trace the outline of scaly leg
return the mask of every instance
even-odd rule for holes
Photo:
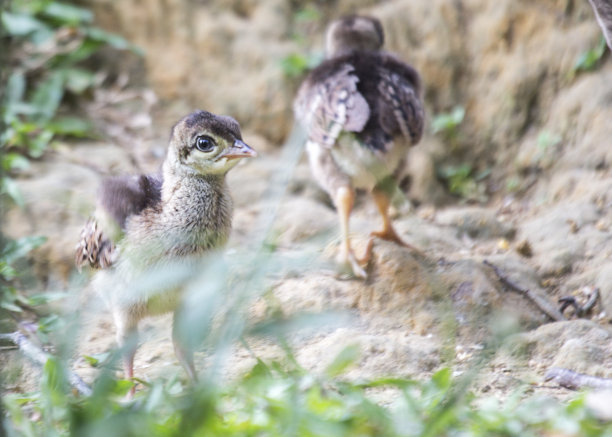
[[[335,202],[339,217],[341,232],[341,243],[339,257],[339,262],[344,265],[351,268],[354,275],[363,279],[367,278],[367,274],[361,265],[367,262],[369,258],[368,254],[369,250],[365,251],[367,259],[357,259],[352,249],[349,236],[349,220],[354,202],[354,191],[348,187],[342,187],[337,190],[335,198]]]
[[[185,370],[190,380],[193,382],[197,381],[197,375],[194,363],[193,352],[190,348],[186,347],[182,338],[178,335],[177,322],[179,315],[179,309],[173,313],[174,315],[172,333],[172,337],[175,355],[182,366]]]
[[[343,266],[351,270],[354,275],[361,278],[366,278],[367,274],[362,266],[366,263],[369,258],[369,251],[366,251],[366,262],[357,259],[351,247],[349,236],[349,219],[354,203],[354,192],[350,185],[350,180],[336,164],[328,148],[312,141],[308,141],[306,146],[312,171],[315,178],[330,195],[336,207],[338,213],[341,231],[341,245],[338,260]]]
[[[377,237],[389,241],[394,242],[399,245],[410,249],[422,254],[420,250],[402,240],[393,227],[391,219],[389,215],[390,197],[385,191],[375,188],[372,193],[374,199],[383,221],[383,227],[381,231],[376,231],[369,234],[373,237]]]
[[[134,359],[138,345],[138,332],[137,327],[138,321],[133,319],[128,313],[119,311],[114,313],[117,341],[118,345],[122,351],[123,357],[124,379],[132,381],[134,374]],[[135,393],[135,384],[130,390],[126,396],[130,400]]]

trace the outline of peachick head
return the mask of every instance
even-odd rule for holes
[[[355,50],[374,51],[378,50],[384,45],[384,34],[382,26],[379,20],[373,17],[352,15],[335,20],[328,26],[326,36],[326,55],[328,58],[348,53]]]
[[[214,175],[223,175],[237,164],[241,158],[254,157],[258,154],[249,146],[243,142],[238,121],[228,116],[219,116],[203,110],[198,110],[184,117],[172,128],[169,147],[165,165],[170,167],[175,174]]]

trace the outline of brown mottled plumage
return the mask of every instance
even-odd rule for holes
[[[141,213],[145,208],[155,206],[161,199],[162,173],[153,175],[122,176],[105,179],[100,190],[98,202],[99,206],[99,212],[103,213],[107,227],[106,236],[102,231],[96,219],[90,219],[82,230],[81,237],[75,252],[75,263],[79,269],[86,264],[94,268],[105,268],[110,267],[114,260],[115,248],[114,240],[118,239],[120,233],[125,227],[128,217]]]
[[[229,237],[232,218],[232,202],[224,176],[241,158],[255,156],[256,152],[242,141],[238,123],[230,117],[215,115],[205,111],[196,111],[180,120],[172,129],[168,151],[160,174],[110,178],[102,184],[95,218],[88,220],[76,249],[75,259],[78,267],[87,264],[100,269],[92,281],[94,287],[110,305],[116,325],[119,345],[124,345],[128,336],[136,334],[138,322],[144,317],[177,310],[179,290],[173,288],[156,290],[134,291],[134,281],[170,262],[190,262],[198,255],[223,245]],[[191,354],[183,349],[173,334],[176,354],[191,378],[196,378]],[[127,378],[132,378],[135,346],[125,354],[125,370]]]
[[[342,236],[340,261],[349,267],[356,276],[367,277],[363,266],[370,256],[371,240],[363,260],[353,254],[348,233],[348,223],[354,200],[354,188],[363,188],[371,191],[383,219],[383,230],[371,234],[407,246],[395,232],[388,214],[388,207],[409,147],[419,142],[423,133],[424,111],[420,97],[421,89],[419,74],[414,69],[391,54],[381,50],[384,40],[384,33],[379,20],[370,17],[350,16],[332,22],[327,31],[326,43],[327,59],[310,73],[300,87],[294,105],[295,116],[308,132],[307,149],[314,177],[331,196],[338,210]]]

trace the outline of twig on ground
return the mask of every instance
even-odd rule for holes
[[[549,369],[545,376],[545,381],[554,381],[562,387],[574,390],[577,390],[583,388],[606,389],[612,389],[612,378],[597,377],[579,373],[568,369],[554,367]]]
[[[483,263],[492,269],[502,284],[512,290],[524,296],[532,302],[546,315],[553,320],[558,321],[562,321],[567,320],[560,311],[556,308],[546,299],[526,288],[520,286],[508,278],[509,277],[496,266],[487,260],[484,260]]]
[[[559,298],[559,303],[561,304],[560,311],[562,313],[571,305],[574,309],[576,317],[581,317],[588,313],[595,305],[600,296],[598,288],[586,287],[591,290],[589,297],[587,301],[584,305],[580,305],[577,300],[574,296],[567,296]]]
[[[44,366],[50,356],[39,347],[29,340],[26,335],[19,332],[15,332],[9,333],[0,334],[0,340],[6,340],[15,344],[25,356],[38,366]],[[71,386],[77,390],[81,395],[90,396],[92,393],[92,389],[76,374],[69,370],[67,370],[67,375]]]
[[[581,310],[582,314],[588,313],[595,305],[598,300],[600,296],[599,288],[594,288],[589,298],[585,304],[581,307]]]

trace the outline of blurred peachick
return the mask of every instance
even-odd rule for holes
[[[354,275],[365,278],[366,273],[363,267],[369,260],[372,238],[362,260],[356,257],[351,246],[349,235],[349,218],[354,202],[354,188],[363,188],[372,193],[383,221],[383,230],[371,233],[371,237],[379,237],[406,246],[394,230],[388,212],[390,201],[405,161],[409,147],[418,143],[422,136],[424,121],[424,111],[420,96],[421,90],[420,79],[417,71],[393,55],[382,51],[384,35],[381,23],[375,17],[349,16],[332,22],[328,28],[326,38],[326,60],[311,72],[302,84],[294,103],[296,118],[306,128],[308,135],[307,149],[314,178],[330,195],[338,211],[341,229],[340,262],[352,270]]]
[[[103,182],[95,218],[90,219],[83,230],[76,251],[76,264],[79,268],[86,264],[99,269],[93,280],[93,287],[109,303],[114,318],[118,343],[126,348],[124,358],[125,378],[132,378],[136,344],[130,347],[126,346],[126,340],[137,333],[138,322],[148,316],[175,311],[173,338],[176,355],[191,379],[196,377],[192,353],[181,346],[176,335],[176,311],[180,301],[178,288],[142,292],[134,289],[135,280],[174,262],[189,262],[205,252],[222,246],[229,237],[232,219],[232,202],[225,178],[227,172],[236,165],[241,158],[256,156],[256,152],[242,141],[239,124],[231,117],[215,115],[205,111],[196,111],[184,117],[172,128],[167,155],[159,174],[109,178]]]

